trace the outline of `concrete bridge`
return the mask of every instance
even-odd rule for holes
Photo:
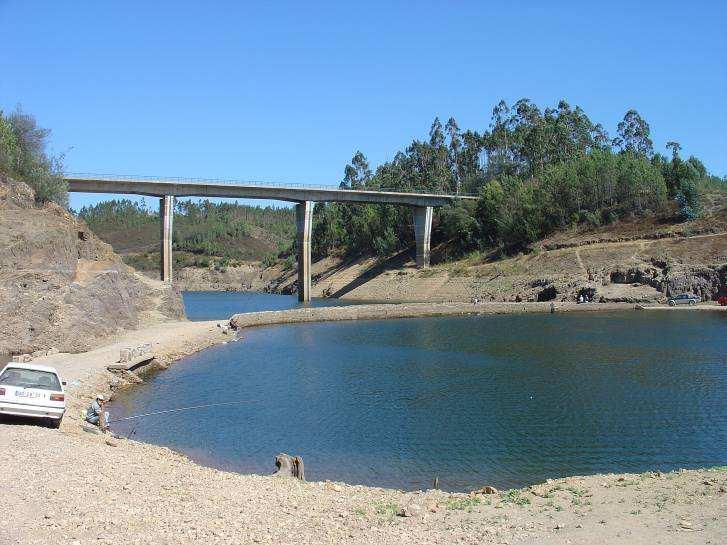
[[[409,206],[413,208],[416,245],[416,263],[419,268],[429,267],[431,231],[433,208],[461,199],[474,199],[474,196],[376,190],[346,190],[333,188],[329,186],[307,186],[292,184],[273,184],[261,182],[245,182],[170,178],[164,179],[90,175],[69,175],[65,177],[70,192],[90,193],[133,194],[160,198],[161,240],[161,280],[172,282],[172,236],[174,201],[175,197],[212,197],[279,200],[296,203],[296,216],[298,259],[298,288],[299,301],[310,301],[311,273],[311,242],[313,203],[318,202],[378,203]]]

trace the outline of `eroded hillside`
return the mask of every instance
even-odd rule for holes
[[[433,260],[441,262],[426,270],[416,270],[411,251],[403,252],[385,261],[372,258],[347,259],[328,257],[313,265],[313,297],[330,296],[367,300],[442,301],[468,301],[475,298],[485,301],[521,301],[576,300],[581,293],[596,300],[638,302],[659,301],[676,292],[691,292],[711,301],[727,292],[727,199],[720,195],[711,195],[702,218],[686,223],[671,223],[655,218],[639,218],[599,228],[582,228],[561,231],[531,247],[529,252],[505,258],[495,254],[475,254],[465,259],[446,262],[447,244],[441,244],[433,249]],[[295,292],[295,270],[288,270],[269,286],[272,291]]]
[[[108,245],[97,238],[84,223],[59,206],[49,203],[40,208],[35,205],[33,191],[25,184],[0,176],[0,317],[4,324],[0,331],[0,355],[56,348],[62,351],[75,352],[89,349],[100,339],[124,329],[135,328],[146,323],[185,316],[179,292],[162,283],[143,276],[124,264]]]

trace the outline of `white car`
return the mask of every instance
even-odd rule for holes
[[[45,419],[54,429],[59,427],[66,409],[65,402],[64,382],[61,381],[57,372],[54,368],[45,366],[19,363],[8,363],[0,375],[0,415],[8,415],[39,418]]]

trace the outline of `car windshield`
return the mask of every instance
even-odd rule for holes
[[[51,372],[36,370],[16,368],[6,368],[0,377],[0,385],[16,386],[17,387],[42,389],[44,390],[61,391],[60,383],[56,374]]]

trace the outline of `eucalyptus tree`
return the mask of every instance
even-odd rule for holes
[[[635,109],[630,109],[625,115],[623,119],[617,126],[618,137],[613,140],[613,145],[625,152],[631,152],[642,156],[651,157],[653,154],[653,143],[650,137],[650,126],[640,115]]]

